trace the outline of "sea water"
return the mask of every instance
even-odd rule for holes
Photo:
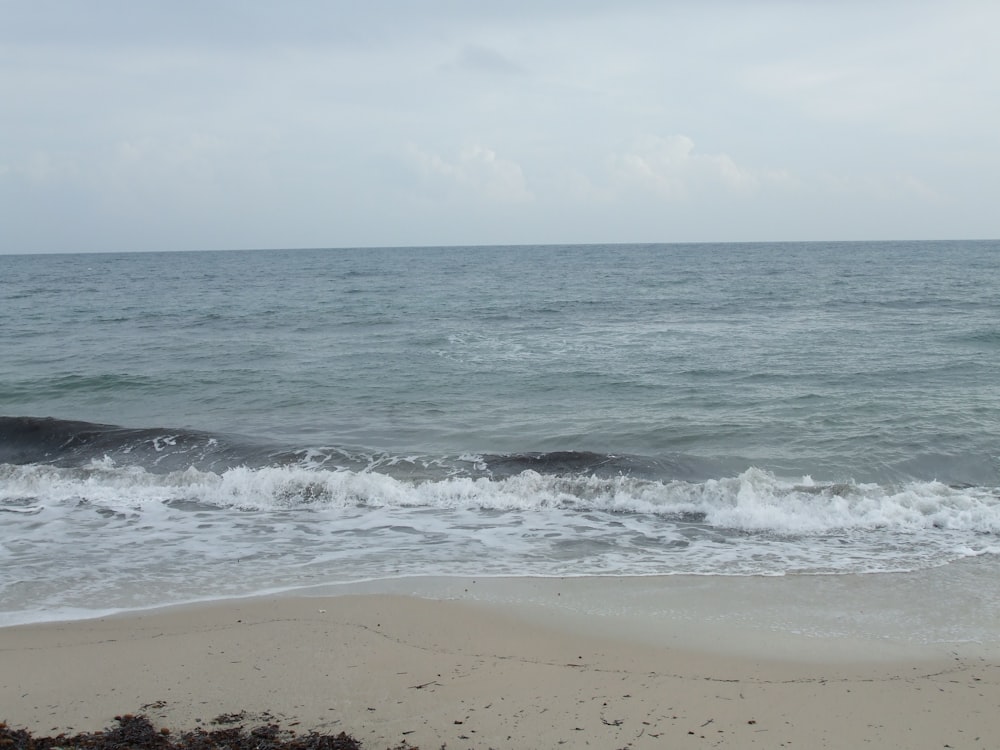
[[[0,256],[0,624],[89,615],[202,599],[417,576],[880,576],[949,578],[998,611],[996,589],[982,590],[1000,569],[1000,242],[934,242],[464,247]]]

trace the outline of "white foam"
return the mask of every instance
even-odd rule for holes
[[[158,473],[101,459],[81,468],[0,465],[0,507],[8,511],[0,528],[0,597],[5,611],[71,611],[75,608],[127,609],[209,596],[222,597],[371,578],[454,574],[532,576],[627,575],[766,575],[852,573],[922,570],[965,558],[1000,555],[1000,498],[985,488],[953,488],[933,481],[893,487],[859,484],[825,486],[808,479],[791,481],[754,468],[738,476],[697,483],[586,476],[558,477],[527,471],[505,479],[451,476],[416,482],[376,472],[294,466]]]
[[[668,518],[698,513],[710,527],[788,535],[823,534],[853,530],[912,531],[922,529],[956,530],[987,534],[1000,534],[1000,497],[995,489],[971,487],[953,488],[938,482],[915,482],[896,487],[867,484],[817,485],[809,476],[798,483],[780,479],[768,472],[752,468],[737,476],[696,483],[679,481],[664,482],[626,477],[550,476],[530,470],[502,479],[451,476],[436,480],[408,481],[378,472],[291,466],[258,468],[236,467],[220,474],[191,468],[177,472],[155,474],[135,466],[119,466],[106,457],[78,470],[39,465],[0,467],[0,501],[33,497],[50,504],[81,500],[110,507],[135,509],[170,500],[192,500],[216,507],[255,510],[375,507],[517,511],[560,509],[573,512],[600,511],[623,514],[645,514]]]

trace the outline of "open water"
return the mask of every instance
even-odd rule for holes
[[[0,624],[89,615],[168,603],[405,576],[895,575],[969,564],[1000,570],[1000,242],[935,242],[427,248],[0,256],[0,620]]]

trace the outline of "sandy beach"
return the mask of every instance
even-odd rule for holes
[[[962,651],[945,644],[878,654],[860,647],[826,649],[822,639],[807,638],[810,648],[783,648],[786,637],[751,642],[734,629],[703,632],[687,620],[642,636],[615,634],[585,616],[471,600],[440,600],[382,593],[319,597],[272,597],[196,605],[83,621],[16,626],[0,630],[0,720],[43,733],[101,729],[123,712],[143,712],[157,725],[179,728],[207,727],[220,714],[244,712],[246,726],[273,720],[297,731],[348,732],[369,748],[393,747],[403,742],[422,748],[497,748],[820,747],[993,748],[1000,736],[1000,662],[989,651]],[[559,595],[553,582],[543,592]]]

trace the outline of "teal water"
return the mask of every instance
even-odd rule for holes
[[[0,590],[11,613],[70,611],[88,600],[109,608],[371,577],[462,572],[503,575],[664,574],[792,574],[897,571],[936,567],[971,557],[996,560],[1000,528],[1000,241],[316,250],[0,257],[0,511]],[[219,572],[239,559],[240,574]]]

